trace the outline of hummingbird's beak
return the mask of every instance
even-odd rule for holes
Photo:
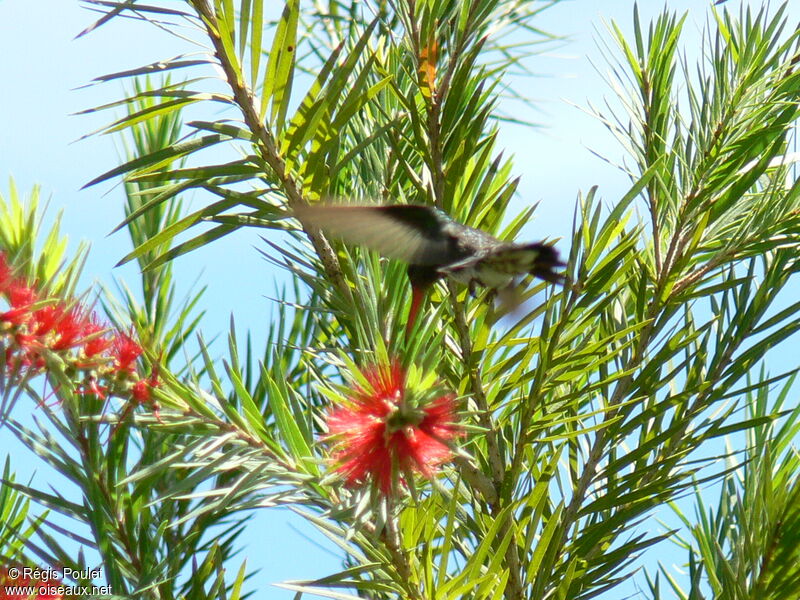
[[[411,306],[406,327],[406,335],[409,336],[428,290],[442,275],[438,269],[432,266],[424,265],[410,264],[407,273],[412,292]]]

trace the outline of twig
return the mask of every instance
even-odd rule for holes
[[[252,93],[236,69],[227,58],[222,40],[218,30],[216,15],[206,0],[192,0],[192,3],[202,18],[206,31],[214,46],[215,52],[228,84],[233,92],[234,100],[242,112],[245,123],[258,138],[263,157],[279,180],[286,195],[289,208],[308,204],[299,184],[287,170],[286,165],[277,147],[273,134],[261,118]],[[328,278],[345,297],[350,297],[350,290],[344,279],[337,256],[324,236],[318,231],[302,225],[321,261],[324,270]]]

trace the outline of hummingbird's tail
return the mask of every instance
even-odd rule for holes
[[[530,268],[529,273],[536,277],[549,282],[559,284],[565,282],[565,275],[554,269],[566,266],[559,258],[559,253],[553,246],[545,243],[537,242],[536,243],[524,244],[523,249],[531,251],[535,251],[536,255]]]

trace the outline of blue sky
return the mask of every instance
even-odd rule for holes
[[[124,233],[106,236],[122,219],[123,194],[120,186],[104,185],[81,190],[85,183],[118,163],[118,154],[111,137],[94,137],[76,142],[79,137],[109,121],[111,114],[74,116],[70,114],[121,97],[119,83],[80,88],[97,76],[170,57],[187,51],[157,29],[119,19],[84,38],[73,39],[95,16],[70,0],[0,0],[0,79],[4,84],[0,107],[0,193],[7,194],[6,177],[13,176],[21,192],[39,183],[53,211],[63,210],[63,228],[75,246],[79,240],[90,240],[93,246],[84,274],[84,285],[116,278],[134,280],[132,268],[113,269],[113,265],[130,250]],[[529,63],[539,76],[516,83],[538,102],[538,111],[528,115],[543,125],[536,130],[508,124],[501,129],[500,146],[516,156],[516,170],[522,177],[517,203],[541,203],[536,218],[524,231],[530,238],[566,236],[569,230],[577,194],[597,184],[603,197],[611,201],[626,192],[627,178],[591,153],[591,148],[613,159],[622,158],[622,151],[600,122],[579,109],[613,94],[593,64],[605,69],[595,41],[608,36],[603,22],[614,19],[629,33],[633,2],[628,0],[568,0],[543,14],[538,26],[565,37],[564,41]],[[209,287],[204,303],[209,313],[203,324],[206,339],[225,332],[232,312],[241,328],[249,326],[255,334],[269,318],[274,275],[253,247],[260,245],[256,232],[239,232],[177,261],[175,269],[184,291],[198,279]],[[245,540],[249,567],[262,569],[249,586],[266,591],[270,582],[321,576],[340,568],[340,559],[316,534],[287,511],[270,511],[253,520]],[[694,48],[706,20],[708,3],[697,0],[666,1],[668,8],[691,12],[685,31],[686,48]],[[0,447],[11,453],[19,479],[25,480],[38,468],[7,430],[0,429]],[[641,8],[643,22],[665,3],[644,1]],[[294,594],[273,588],[256,597],[292,598]],[[632,583],[608,596],[615,599],[634,592]],[[660,559],[678,562],[684,556],[671,556],[663,543]],[[39,486],[47,484],[47,472],[39,470],[34,480]],[[796,5],[792,10],[796,21],[800,10]]]

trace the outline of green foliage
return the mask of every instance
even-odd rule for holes
[[[74,294],[78,276],[82,266],[87,248],[86,244],[81,244],[75,253],[75,257],[68,261],[66,255],[67,240],[60,232],[60,214],[55,218],[52,224],[45,225],[43,220],[44,212],[39,207],[39,189],[35,188],[24,198],[20,196],[13,180],[10,180],[7,198],[0,195],[0,251],[4,252],[9,263],[14,265],[17,270],[17,275],[31,281],[41,282],[45,290],[54,295],[69,296]]]
[[[750,417],[762,422],[746,432],[746,451],[740,459],[730,459],[730,468],[722,481],[717,508],[708,507],[702,498],[700,488],[696,487],[697,507],[697,523],[693,522],[676,507],[676,511],[691,534],[692,541],[681,538],[676,542],[688,551],[691,576],[689,588],[686,592],[663,564],[662,571],[677,597],[687,600],[706,597],[703,590],[709,588],[714,599],[740,599],[758,597],[768,599],[791,598],[800,595],[800,577],[797,542],[800,537],[800,466],[794,444],[799,429],[800,408],[786,406],[795,377],[791,377],[771,402],[766,387],[759,387],[756,392],[747,394],[747,409]],[[655,598],[659,598],[659,586],[657,581],[650,583]],[[781,411],[784,416],[780,421],[772,421],[769,416]]]
[[[4,526],[0,531],[0,556],[6,564],[22,564],[23,549],[25,544],[32,536],[38,523],[36,520],[26,526],[26,521],[31,500],[17,491],[12,486],[16,478],[11,471],[10,459],[7,457],[5,462],[2,479],[3,483],[0,487],[0,517]]]
[[[536,13],[549,4],[522,0],[322,2],[286,1],[272,25],[260,0],[186,0],[181,10],[157,3],[91,1],[109,10],[91,29],[127,13],[171,31],[175,18],[193,25],[190,38],[212,46],[212,57],[184,57],[97,78],[102,83],[159,71],[197,70],[184,84],[136,82],[132,96],[101,108],[127,108],[102,133],[132,132],[135,152],[89,185],[123,176],[128,196],[124,223],[135,247],[122,261],[136,260],[144,270],[141,308],[130,291],[115,324],[133,323],[161,380],[158,412],[142,407],[105,415],[99,403],[65,395],[61,411],[46,413],[64,441],[11,424],[17,434],[82,490],[82,502],[18,485],[31,496],[87,525],[117,593],[145,597],[237,597],[246,569],[233,582],[222,573],[244,523],[237,511],[289,505],[343,550],[344,570],[314,581],[283,583],[288,590],[334,598],[482,599],[560,598],[587,599],[604,593],[629,577],[640,554],[667,536],[652,536],[641,525],[651,512],[700,483],[720,479],[724,489],[719,510],[692,529],[691,592],[678,597],[699,599],[702,576],[717,598],[796,595],[796,463],[792,449],[797,410],[779,419],[786,393],[770,408],[768,387],[788,375],[749,377],[768,351],[800,330],[800,303],[780,304],[800,264],[800,203],[787,146],[798,111],[798,31],[786,28],[785,9],[714,13],[697,66],[680,59],[683,19],[667,11],[645,28],[635,11],[633,40],[611,26],[622,57],[613,71],[623,110],[599,115],[625,148],[631,190],[604,209],[596,187],[577,198],[564,287],[529,281],[524,307],[503,326],[489,297],[472,298],[453,283],[438,286],[413,331],[405,333],[408,298],[405,268],[360,248],[332,246],[319,231],[305,231],[291,217],[293,208],[333,197],[435,205],[463,223],[512,239],[534,211],[505,215],[517,185],[513,163],[496,147],[501,79],[527,53],[500,36],[523,31],[536,44],[552,39],[534,28]],[[343,485],[329,467],[324,422],[329,404],[359,367],[395,357],[419,379],[437,382],[459,395],[466,434],[453,464],[430,484],[409,482],[409,495],[385,498]],[[243,352],[232,325],[227,358],[218,361],[201,337],[199,356],[180,366],[175,359],[196,327],[199,295],[190,296],[175,317],[171,260],[247,225],[265,229],[264,256],[292,274],[292,287],[281,292],[260,358],[249,334]],[[725,436],[747,436],[746,465],[720,468],[716,440]],[[70,560],[50,535],[39,555],[50,562]],[[193,190],[204,206],[184,215],[177,195]],[[190,106],[211,116],[181,124],[180,111]],[[775,473],[786,491],[774,495]],[[229,527],[213,540],[214,527]]]

